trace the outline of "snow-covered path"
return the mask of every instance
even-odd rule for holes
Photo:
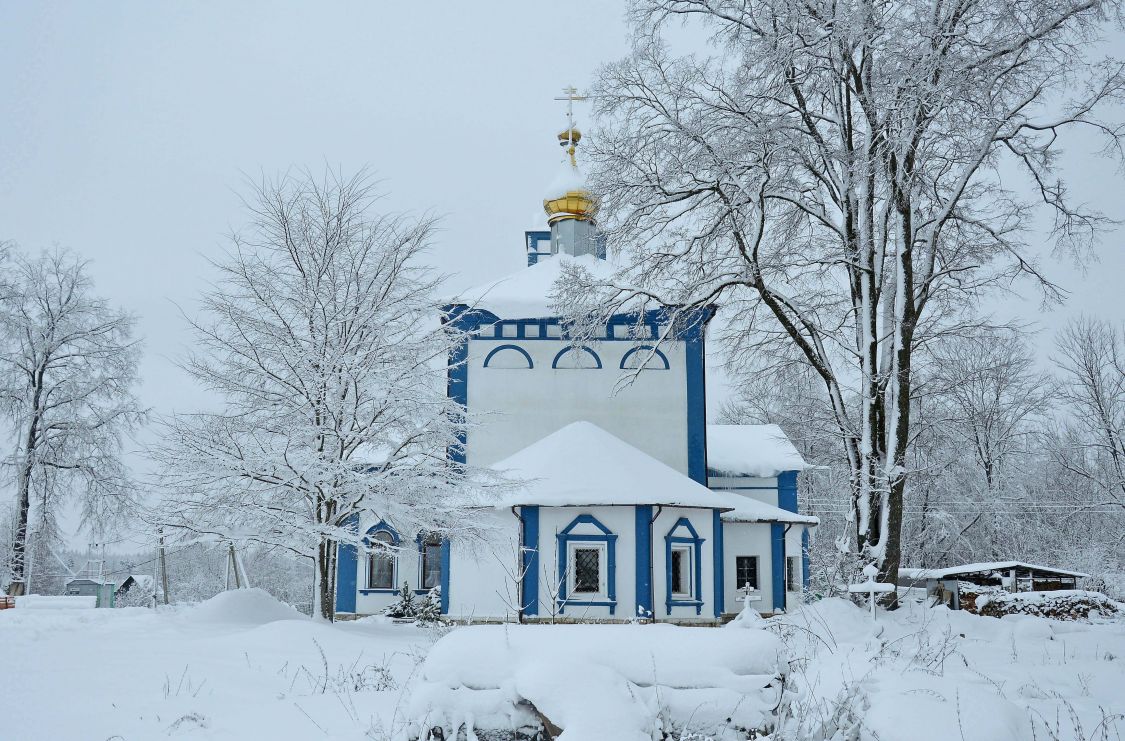
[[[225,593],[201,605],[153,611],[139,608],[69,611],[6,610],[0,613],[0,739],[7,741],[58,740],[137,741],[156,738],[305,740],[319,738],[371,740],[390,727],[402,699],[401,689],[433,637],[411,626],[381,624],[373,621],[329,624],[307,618],[256,589]]]

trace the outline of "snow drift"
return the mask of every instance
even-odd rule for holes
[[[309,618],[291,606],[279,601],[263,589],[252,588],[225,591],[190,608],[186,616],[190,621],[204,623],[231,623],[262,624],[282,620],[304,620]]]
[[[446,738],[455,738],[462,727],[469,739],[473,730],[511,730],[546,725],[561,730],[560,741],[649,741],[662,730],[693,731],[718,739],[735,738],[733,727],[769,730],[774,722],[774,710],[781,704],[786,663],[780,640],[763,630],[725,631],[662,625],[511,625],[465,627],[446,635],[433,648],[425,661],[422,680],[409,708],[414,738],[440,726]]]

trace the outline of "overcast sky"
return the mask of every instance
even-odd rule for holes
[[[372,167],[384,182],[393,209],[432,210],[445,216],[434,257],[457,289],[522,267],[524,229],[545,227],[540,198],[559,158],[553,135],[563,126],[563,106],[552,99],[568,83],[584,87],[597,66],[627,53],[628,38],[620,2],[350,3],[323,2],[29,3],[1,0],[0,13],[0,236],[33,251],[58,243],[89,257],[99,292],[140,315],[145,347],[143,400],[160,412],[196,407],[201,399],[171,362],[189,339],[175,304],[188,307],[209,275],[205,257],[218,254],[228,230],[244,221],[237,197],[243,174],[276,173],[292,166]],[[1035,300],[1003,307],[1050,329],[1079,311],[1125,320],[1121,286],[1125,265],[1118,233],[1102,244],[1102,262],[1086,274],[1061,265],[1055,273],[1074,296],[1066,309],[1042,316]],[[1121,177],[1078,144],[1068,164],[1076,194],[1123,219]]]

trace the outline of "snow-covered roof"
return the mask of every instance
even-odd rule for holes
[[[724,497],[587,421],[578,421],[566,426],[492,466],[509,478],[523,483],[491,505],[499,507],[526,505],[559,506],[625,505],[657,505],[727,509],[731,506]]]
[[[715,492],[725,506],[731,507],[730,511],[724,512],[721,516],[725,522],[776,522],[816,526],[820,524],[817,517],[795,513],[751,498],[743,495],[730,492]]]
[[[721,474],[769,478],[776,476],[783,471],[807,469],[808,465],[778,425],[771,424],[757,425],[707,425],[707,465],[709,470]]]
[[[615,271],[614,265],[591,255],[574,256],[566,255],[542,256],[536,264],[494,281],[462,291],[452,302],[491,312],[504,319],[521,319],[549,317],[555,314],[550,297],[564,267],[569,264],[581,266],[598,278],[609,279]]]
[[[1000,562],[988,562],[968,564],[940,569],[904,568],[899,569],[899,578],[916,579],[941,579],[963,574],[981,573],[996,571],[1008,571],[1014,569],[1025,569],[1081,578],[1087,577],[1088,574],[1018,561],[1002,561]]]

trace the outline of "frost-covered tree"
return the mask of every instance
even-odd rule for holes
[[[21,594],[25,586],[31,513],[37,512],[39,546],[46,548],[55,528],[55,512],[63,502],[79,500],[85,521],[101,529],[111,525],[135,504],[135,492],[122,459],[122,442],[143,420],[144,412],[134,394],[141,345],[134,335],[135,318],[96,295],[85,262],[63,249],[32,257],[16,252],[12,258],[9,288],[0,298],[0,411],[15,440],[14,453],[4,460],[4,471],[11,476],[16,494],[14,533],[10,558],[11,592]]]
[[[1125,326],[1115,326],[1108,321],[1083,318],[1072,322],[1057,336],[1056,362],[1062,375],[1061,399],[1072,411],[1068,430],[1056,437],[1052,450],[1055,462],[1067,471],[1087,483],[1098,492],[1094,506],[1120,507],[1125,513]]]
[[[849,466],[853,528],[843,547],[880,566],[882,580],[893,578],[900,561],[903,498],[907,483],[916,352],[975,323],[973,311],[983,293],[1025,278],[1054,300],[1059,293],[1043,271],[1027,228],[1038,214],[1046,218],[1056,250],[1082,255],[1104,219],[1071,202],[1057,160],[1064,134],[1073,128],[1104,137],[1109,154],[1119,155],[1120,128],[1098,117],[1124,88],[1119,62],[1087,57],[1114,4],[1097,0],[973,0],[881,2],[870,0],[642,0],[634,5],[635,49],[629,57],[602,70],[595,92],[605,129],[593,135],[594,190],[601,198],[601,223],[629,267],[608,287],[575,270],[563,303],[587,297],[576,313],[642,296],[689,308],[718,302],[735,318],[728,339],[734,367],[797,357],[818,375]],[[712,54],[679,55],[665,37],[668,24],[696,21],[711,34]],[[1021,170],[1029,187],[1008,185]]]
[[[289,175],[255,186],[246,204],[252,217],[248,228],[233,236],[227,256],[214,264],[219,280],[203,297],[200,317],[191,321],[196,349],[182,364],[193,377],[223,400],[221,411],[179,415],[170,420],[155,454],[166,499],[160,517],[165,524],[195,532],[285,549],[314,561],[316,615],[334,617],[337,546],[340,541],[363,545],[352,523],[362,515],[392,523],[402,532],[437,531],[446,536],[471,531],[474,519],[450,497],[472,485],[465,469],[446,453],[460,444],[459,431],[463,410],[446,396],[445,373],[448,352],[460,338],[439,323],[435,294],[439,281],[423,261],[435,222],[376,212],[377,193],[365,173],[348,179],[330,172],[323,177]]]

